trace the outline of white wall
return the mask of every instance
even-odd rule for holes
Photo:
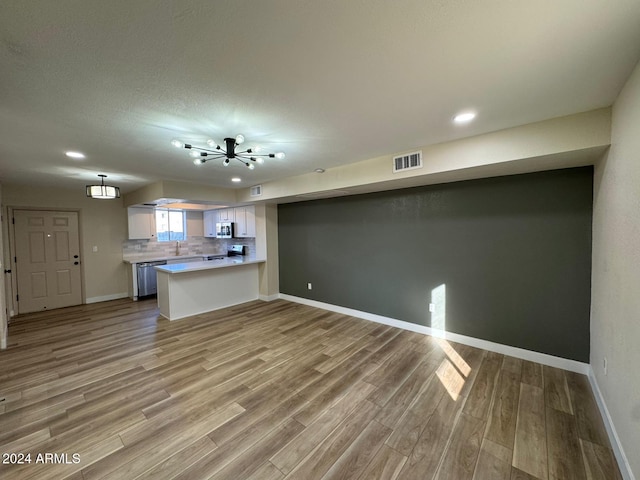
[[[256,234],[255,245],[255,252],[258,257],[267,259],[267,261],[259,265],[259,287],[260,299],[269,300],[277,297],[279,293],[279,265],[278,242],[278,215],[277,205],[257,204],[255,208]]]
[[[128,289],[127,271],[122,259],[122,245],[127,235],[127,227],[126,210],[121,199],[111,200],[97,200],[86,197],[84,189],[73,190],[54,188],[40,188],[21,185],[2,184],[2,206],[7,214],[6,207],[23,207],[49,209],[76,209],[80,211],[80,221],[81,259],[83,266],[83,285],[85,299],[90,302],[126,296]],[[8,257],[8,245],[5,245],[5,262]],[[3,228],[7,228],[8,222],[3,222]],[[92,246],[97,246],[97,252],[93,252]]]
[[[635,69],[613,107],[612,128],[612,144],[607,156],[596,166],[594,198],[591,336],[591,364],[600,389],[632,471],[640,479],[640,378],[639,370],[640,362],[640,63]],[[608,375],[604,373],[603,363],[606,356],[608,364]]]
[[[610,143],[611,112],[609,107],[515,127],[485,134],[422,147],[424,168],[409,170],[396,174],[392,173],[392,154],[329,168],[322,174],[312,173],[279,179],[264,183],[259,201],[273,201],[288,198],[294,201],[301,201],[295,196],[318,192],[344,189],[350,193],[359,193],[471,179],[589,165],[599,158]],[[237,191],[238,202],[253,202],[248,188]],[[417,150],[413,148],[405,152],[396,152],[400,154]]]

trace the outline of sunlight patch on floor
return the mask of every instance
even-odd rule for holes
[[[444,359],[436,371],[437,376],[451,398],[455,401],[457,400],[462,389],[465,383],[465,378],[455,367],[449,359]]]

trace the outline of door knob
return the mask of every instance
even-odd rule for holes
[[[75,260],[74,265],[78,265],[79,263],[80,262],[76,261]]]
[[[74,258],[78,258],[79,256],[78,255],[74,255]]]

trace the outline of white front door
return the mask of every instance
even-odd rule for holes
[[[82,304],[81,285],[80,254],[77,212],[38,211],[28,210],[14,210],[15,233],[18,309],[19,314]]]

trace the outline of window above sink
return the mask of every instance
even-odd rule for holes
[[[176,210],[164,208],[156,208],[155,211],[156,237],[158,242],[171,241],[182,241],[186,240],[186,216],[184,210]]]

